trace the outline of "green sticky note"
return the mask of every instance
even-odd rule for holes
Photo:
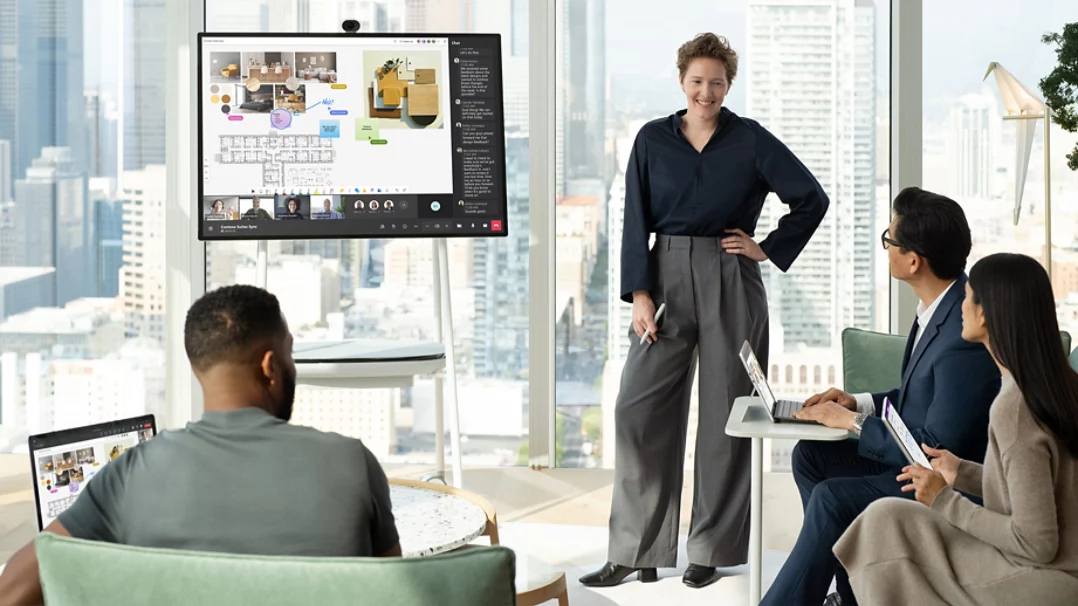
[[[378,138],[379,134],[379,124],[377,119],[371,119],[357,118],[355,121],[355,139],[361,141],[369,140]]]

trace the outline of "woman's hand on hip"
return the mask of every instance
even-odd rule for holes
[[[633,294],[632,323],[634,331],[638,337],[642,337],[646,330],[651,330],[648,339],[648,343],[652,343],[656,340],[658,330],[654,320],[656,312],[656,307],[648,292],[644,291],[635,291]]]
[[[722,246],[724,251],[728,253],[742,255],[758,262],[766,261],[768,257],[757,243],[743,231],[740,229],[725,230],[728,235],[722,239]]]

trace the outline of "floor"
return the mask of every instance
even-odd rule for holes
[[[685,552],[685,536],[681,537],[679,549],[679,568],[659,570],[660,579],[657,583],[645,584],[628,580],[613,588],[589,588],[583,586],[576,580],[581,576],[596,569],[606,561],[607,530],[603,527],[556,524],[511,523],[500,526],[501,544],[517,551],[523,551],[550,564],[554,570],[565,572],[569,593],[569,606],[653,606],[657,605],[678,606],[745,604],[748,597],[748,566],[724,569],[726,576],[710,586],[700,589],[690,589],[681,582],[681,576],[687,563]],[[764,553],[763,587],[765,591],[779,571],[788,554],[767,549]]]

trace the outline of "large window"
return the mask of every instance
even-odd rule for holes
[[[158,413],[159,423],[167,422],[164,364],[165,171],[165,62],[161,52],[166,32],[164,2],[117,2],[110,0],[38,0],[6,3],[0,23],[0,88],[4,118],[0,125],[0,452],[25,451],[26,435],[148,413]]]
[[[206,32],[284,31],[340,32],[342,20],[356,19],[365,32],[498,33],[502,34],[510,235],[504,239],[449,239],[449,259],[464,465],[473,466],[527,464],[528,414],[528,113],[527,2],[523,0],[391,0],[371,2],[338,1],[206,0]],[[270,241],[267,288],[278,296],[297,340],[365,338],[434,340],[432,240],[423,239]],[[384,463],[431,464],[434,460],[434,382],[428,378],[405,390],[336,390],[299,387],[292,421],[361,438]],[[209,243],[206,249],[206,284],[209,289],[233,283],[255,283],[256,243]]]
[[[758,120],[794,151],[822,183],[831,200],[830,210],[809,246],[786,275],[764,263],[770,311],[770,382],[785,397],[803,397],[842,381],[840,332],[847,327],[888,330],[888,275],[877,237],[889,217],[889,1],[827,0],[798,3],[745,0],[719,3],[682,0],[662,9],[663,14],[693,15],[654,26],[663,16],[653,3],[642,0],[608,3],[594,0],[559,0],[557,35],[557,279],[556,306],[557,437],[559,466],[613,467],[613,416],[622,366],[630,343],[631,306],[620,301],[620,253],[624,203],[624,170],[635,135],[644,123],[686,107],[675,64],[676,48],[704,28],[727,37],[741,58],[739,73],[724,104],[736,113]],[[773,196],[767,201],[756,236],[763,239],[787,209]],[[769,443],[771,469],[788,469],[792,444]],[[688,444],[695,443],[696,412],[690,416]]]
[[[1038,82],[1056,66],[1055,46],[1041,43],[1043,34],[1062,31],[1064,24],[1078,22],[1078,5],[1071,3],[1047,3],[1039,10],[1016,13],[1001,1],[977,2],[965,0],[943,3],[925,3],[923,17],[924,61],[923,65],[924,187],[949,195],[963,206],[972,230],[973,252],[969,263],[995,252],[1018,252],[1045,260],[1045,165],[1043,120],[1036,121],[1018,225],[1014,224],[1015,193],[1026,165],[1016,162],[1020,122],[1002,120],[1005,108],[994,77],[983,80],[989,62],[999,62],[1020,82],[1043,99]],[[1078,174],[1068,168],[1066,155],[1074,148],[1078,137],[1053,125],[1050,135],[1052,254],[1052,277],[1061,329],[1078,336]],[[955,47],[955,23],[959,23],[961,44]]]

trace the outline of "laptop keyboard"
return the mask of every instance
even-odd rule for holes
[[[775,409],[775,418],[792,418],[794,413],[803,407],[803,402],[794,400],[780,400],[776,402]]]
[[[48,510],[50,517],[54,518],[71,506],[79,495],[72,495],[72,496],[54,501],[48,503]]]

